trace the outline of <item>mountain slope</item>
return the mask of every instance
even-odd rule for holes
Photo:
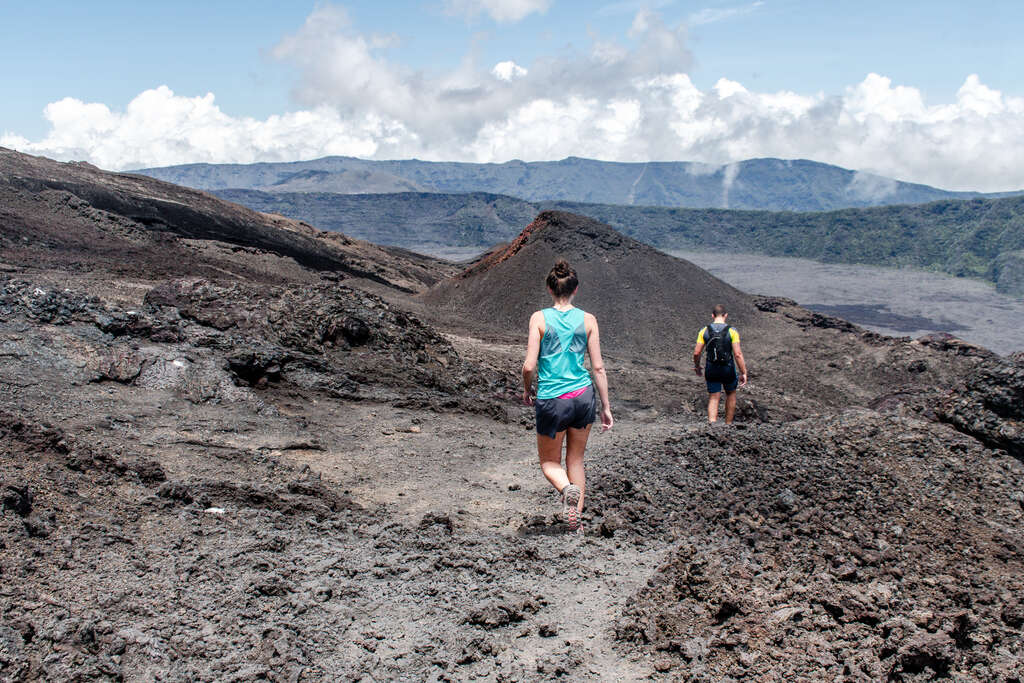
[[[877,207],[816,213],[641,208],[560,203],[560,208],[587,213],[636,238],[665,249],[695,248],[802,257],[826,262],[918,267],[942,271],[953,275],[982,278],[994,282],[1001,293],[1024,295],[1024,281],[1020,267],[1020,250],[1024,249],[1024,196],[997,199],[946,200],[919,205]]]
[[[351,193],[395,191],[382,185],[393,182],[398,190],[399,181],[366,181],[359,174],[380,178],[399,179],[425,191],[445,193],[483,192],[508,195],[532,201],[557,200],[634,205],[812,211],[893,204],[921,203],[941,199],[986,196],[971,192],[952,192],[805,160],[754,159],[723,166],[686,162],[620,163],[570,157],[559,161],[486,164],[409,160],[375,161],[344,157],[328,157],[316,160],[289,163],[231,164],[200,164],[144,169],[135,172],[183,185],[208,190],[237,189],[271,189]]]
[[[321,232],[300,221],[263,214],[198,191],[141,176],[106,172],[86,164],[61,163],[0,148],[0,244],[5,262],[10,265],[44,267],[48,264],[75,268],[80,271],[111,269],[122,272],[223,275],[225,270],[243,269],[254,278],[272,276],[251,259],[238,259],[233,253],[242,250],[295,265],[317,271],[327,271],[344,278],[362,278],[413,292],[447,275],[447,267],[429,258],[353,240],[341,234]]]
[[[512,197],[481,193],[461,194],[405,193],[362,195],[324,193],[268,192],[253,190],[219,190],[214,193],[224,199],[265,212],[300,218],[321,229],[342,231],[381,244],[389,244],[420,249],[433,246],[475,246],[488,247],[511,238],[533,219],[538,211],[535,205]]]
[[[733,321],[751,329],[763,327],[763,318],[748,296],[687,261],[671,257],[587,217],[556,211],[542,212],[510,245],[498,248],[459,277],[441,282],[424,295],[429,304],[512,332],[523,327],[533,311],[551,305],[543,282],[556,258],[566,257],[580,276],[580,289],[576,301],[581,308],[595,314],[601,322],[603,345],[612,352],[643,356],[654,354],[677,357],[706,322],[712,305],[725,303]]]
[[[262,189],[275,192],[330,192],[348,194],[401,192],[415,192],[424,190],[418,184],[390,174],[366,170],[344,170],[334,173],[316,170],[305,170],[288,176]]]

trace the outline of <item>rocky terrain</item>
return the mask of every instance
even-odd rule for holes
[[[1020,680],[1024,675],[1024,431],[1024,357],[1002,357],[948,336],[885,338],[780,299],[733,291],[691,264],[659,254],[586,217],[542,213],[517,240],[467,269],[349,239],[157,181],[5,153],[0,163],[0,680],[501,680]],[[616,428],[590,440],[585,534],[569,537],[557,517],[557,500],[537,469],[530,410],[516,403],[525,310],[544,304],[542,278],[553,255],[569,256],[581,270],[580,306],[597,313],[606,342]],[[751,373],[735,428],[709,427],[701,414],[704,388],[688,369],[693,339],[716,295],[734,307]],[[643,323],[657,334],[633,337],[630,330]]]
[[[615,527],[621,524],[677,536],[671,551],[615,623],[618,639],[653,655],[653,666],[668,679],[729,680],[927,680],[946,677],[962,680],[1019,680],[1024,659],[1021,615],[1024,580],[1021,551],[1020,462],[940,426],[866,411],[847,411],[838,415],[779,426],[763,425],[723,433],[703,427],[666,438],[663,446],[650,449],[642,470],[629,462],[603,472],[601,492],[629,489],[649,500],[652,511],[639,514],[636,503],[607,493],[596,505]]]

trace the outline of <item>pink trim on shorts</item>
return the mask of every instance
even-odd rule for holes
[[[560,399],[569,399],[574,398],[583,394],[590,386],[590,385],[561,395],[556,398]]]

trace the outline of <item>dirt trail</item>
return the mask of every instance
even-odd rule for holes
[[[385,518],[413,529],[425,519],[457,519],[451,544],[469,546],[468,559],[481,554],[473,546],[498,547],[517,558],[544,558],[540,566],[501,581],[523,594],[543,596],[544,608],[500,641],[507,650],[481,667],[480,676],[513,670],[535,671],[540,679],[571,669],[578,680],[606,680],[612,671],[616,680],[643,680],[651,674],[650,661],[628,659],[616,646],[613,618],[668,556],[671,544],[661,540],[643,542],[603,536],[599,527],[591,524],[583,537],[568,535],[558,517],[558,498],[537,467],[533,424],[500,424],[480,417],[424,414],[373,404],[351,404],[318,415],[308,411],[306,417],[324,450],[287,450],[277,455],[299,466],[309,466],[332,485],[346,490],[360,506],[383,509]],[[651,425],[638,423],[624,413],[611,433],[593,433],[587,450],[587,471],[595,475],[605,464],[622,458],[623,444],[635,442],[637,437],[653,438]],[[327,421],[345,415],[331,428]],[[525,422],[530,409],[522,407]]]

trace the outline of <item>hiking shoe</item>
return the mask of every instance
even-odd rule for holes
[[[569,527],[569,530],[575,532],[580,528],[580,518],[578,506],[581,496],[581,491],[577,485],[569,484],[562,490],[563,502],[563,514]]]

